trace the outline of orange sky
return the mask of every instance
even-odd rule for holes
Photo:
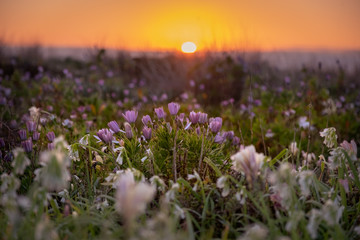
[[[5,42],[18,45],[37,43],[53,46],[102,46],[134,50],[142,50],[179,49],[182,42],[189,41],[196,43],[199,49],[254,49],[267,50],[297,48],[306,49],[360,49],[360,0],[183,0],[179,1],[165,0],[0,0],[0,36]]]

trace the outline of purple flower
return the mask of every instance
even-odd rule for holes
[[[134,123],[136,121],[138,114],[138,112],[133,110],[129,111],[126,111],[125,114],[122,114],[126,121],[130,123]]]
[[[208,114],[200,112],[199,113],[199,123],[201,124],[205,124],[207,122]]]
[[[185,113],[180,113],[177,117],[178,121],[179,120],[182,124],[185,118]]]
[[[176,115],[178,112],[180,108],[180,105],[177,103],[172,102],[168,104],[168,108],[171,115]]]
[[[146,126],[147,126],[149,122],[151,125],[152,122],[151,117],[148,115],[146,115],[142,117],[142,123]]]
[[[194,124],[198,123],[200,116],[200,114],[199,113],[195,113],[193,110],[192,112],[190,112],[189,118],[192,123]]]
[[[152,133],[152,129],[145,126],[143,129],[143,134],[146,140],[150,140],[151,138]]]
[[[5,143],[4,138],[1,137],[0,140],[0,147],[5,147]]]
[[[160,108],[155,108],[155,110],[154,110],[156,114],[159,119],[164,119],[165,117],[165,113],[163,109],[163,107],[158,107]]]
[[[21,141],[25,141],[27,139],[27,135],[26,130],[20,129],[22,130],[19,130],[18,134],[19,134]]]
[[[36,129],[36,123],[32,121],[27,121],[29,122],[26,122],[27,129],[30,133],[35,131]]]
[[[125,134],[128,139],[131,139],[133,136],[133,134],[131,126],[129,123],[125,122],[124,124],[125,130]]]
[[[232,140],[234,136],[234,132],[232,131],[226,131],[228,132],[224,132],[222,136],[224,137],[222,138],[225,138],[229,140]]]
[[[53,142],[54,138],[55,140],[55,136],[54,132],[48,132],[46,135],[46,136],[50,142]]]
[[[237,146],[240,144],[240,138],[236,136],[234,136],[232,143],[232,145]]]
[[[214,133],[218,133],[220,130],[222,126],[222,122],[214,120],[210,122],[210,130]]]
[[[201,131],[200,127],[197,127],[196,130],[197,135],[200,136],[201,132]]]
[[[210,118],[209,122],[212,123],[210,122],[216,121],[220,122],[222,125],[222,118],[221,117],[218,117],[214,118]]]
[[[33,133],[32,139],[35,141],[38,141],[40,136],[40,133],[36,131]]]
[[[52,143],[48,143],[48,144],[47,147],[48,145],[48,150],[53,150],[55,148],[55,144],[51,142]]]
[[[113,138],[113,135],[111,131],[108,129],[102,129],[97,132],[97,136],[106,144],[112,143],[111,142]]]
[[[98,82],[99,87],[100,86],[104,86],[105,82],[103,79],[100,79]]]
[[[110,129],[115,133],[116,133],[120,132],[120,128],[116,121],[112,121],[107,124]]]
[[[30,139],[24,141],[21,143],[23,148],[24,148],[25,152],[30,153],[32,151],[33,145],[31,138],[28,138]]]
[[[214,139],[214,142],[219,144],[223,143],[225,139],[219,134],[217,134]]]

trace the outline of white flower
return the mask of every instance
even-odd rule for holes
[[[86,135],[82,137],[79,141],[80,144],[84,145],[88,145],[90,134],[86,134]]]
[[[150,180],[151,185],[155,186],[156,187],[158,191],[163,192],[164,192],[166,188],[166,184],[165,183],[160,177],[155,175],[156,176],[151,177]]]
[[[52,191],[60,191],[67,188],[68,184],[71,179],[70,174],[68,168],[71,163],[70,159],[67,153],[68,146],[62,135],[54,140],[55,149],[46,151],[40,153],[39,161],[42,168],[35,169],[36,178],[47,190]]]
[[[262,167],[264,160],[265,156],[261,153],[257,153],[254,146],[250,145],[242,149],[237,153],[235,155],[231,156],[231,160],[233,161],[233,169],[246,175],[247,180],[251,183],[254,179],[256,179],[260,169]]]
[[[329,148],[331,148],[337,144],[337,140],[336,129],[332,127],[330,128],[325,128],[321,133],[320,131],[320,136],[325,138],[323,143]]]
[[[300,117],[298,121],[298,124],[300,128],[308,129],[310,127],[310,123],[307,121],[307,117],[305,116],[301,117]]]
[[[202,181],[201,178],[198,173],[194,170],[194,174],[188,174],[188,180],[196,179],[196,181],[193,188],[192,187],[193,191],[195,191],[196,192],[198,188],[198,187]]]
[[[26,167],[30,165],[30,161],[24,151],[23,148],[15,148],[13,151],[14,155],[14,159],[12,163],[11,164],[14,169],[14,172],[17,174],[23,174],[26,168]]]
[[[172,184],[171,188],[166,192],[165,196],[165,200],[166,202],[170,202],[170,201],[175,199],[175,194],[179,191],[180,185],[177,183],[173,184]]]
[[[69,147],[68,145],[69,157],[70,159],[74,161],[80,161],[78,149],[77,149],[76,145],[70,145]]]
[[[131,221],[135,218],[140,214],[144,212],[147,204],[152,200],[155,194],[155,188],[148,183],[140,182],[135,182],[133,171],[127,170],[121,174],[116,183],[116,209],[127,221]]]
[[[339,223],[339,221],[342,215],[344,208],[344,206],[339,207],[338,201],[327,200],[327,201],[322,207],[320,210],[316,209],[312,209],[310,213],[310,218],[309,222],[307,226],[307,230],[309,231],[311,237],[314,239],[317,237],[317,230],[321,222],[321,221],[325,221],[329,226],[334,226]]]
[[[305,162],[304,165],[307,161],[307,163],[310,163],[316,160],[316,155],[313,153],[309,153],[302,151],[302,156]]]
[[[243,205],[244,205],[244,204],[246,200],[246,196],[243,191],[243,189],[241,189],[241,191],[236,193],[235,196],[236,200],[239,201],[240,204]]]
[[[343,148],[339,147],[335,148],[330,151],[330,156],[328,157],[329,167],[333,170],[337,168],[345,158],[345,156],[343,152]]]
[[[59,239],[56,229],[53,225],[52,223],[47,216],[44,215],[41,221],[37,223],[35,230],[35,240],[54,240]]]
[[[296,142],[292,142],[291,144],[290,142],[289,149],[292,154],[292,155],[296,156],[299,150],[297,147],[297,143]]]
[[[255,224],[246,230],[246,231],[243,235],[236,239],[239,240],[259,240],[266,239],[268,235],[268,229],[264,226],[259,224]]]
[[[221,176],[221,177],[217,179],[217,183],[216,184],[218,188],[222,189],[222,197],[227,197],[230,192],[230,188],[229,184],[227,180],[228,180],[228,176]]]
[[[35,107],[36,106],[32,106],[29,110],[31,119],[33,120],[31,121],[38,122],[38,121],[40,117],[40,109]]]
[[[63,126],[68,128],[72,128],[73,124],[73,121],[69,120],[70,119],[65,119],[62,123]]]
[[[354,140],[350,140],[352,141],[350,143],[345,140],[346,141],[343,141],[340,145],[342,148],[346,150],[350,158],[354,161],[358,160],[357,159],[357,146]]]
[[[313,172],[308,170],[309,171],[304,171],[300,172],[298,176],[299,178],[298,180],[302,194],[306,197],[310,194],[310,186],[312,185],[313,181],[314,174]]]

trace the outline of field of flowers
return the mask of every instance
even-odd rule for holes
[[[340,62],[337,69],[323,69],[321,65],[297,70],[281,71],[270,67],[264,62],[225,55],[197,57],[177,56],[132,58],[125,54],[119,54],[117,58],[107,58],[104,51],[99,51],[86,61],[67,59],[42,59],[37,53],[19,57],[1,56],[0,63],[0,239],[261,239],[360,239],[360,162],[357,151],[360,144],[360,72],[345,73]]]

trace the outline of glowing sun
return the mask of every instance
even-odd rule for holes
[[[181,47],[182,52],[187,53],[193,53],[195,52],[197,48],[195,44],[192,42],[184,42]]]

